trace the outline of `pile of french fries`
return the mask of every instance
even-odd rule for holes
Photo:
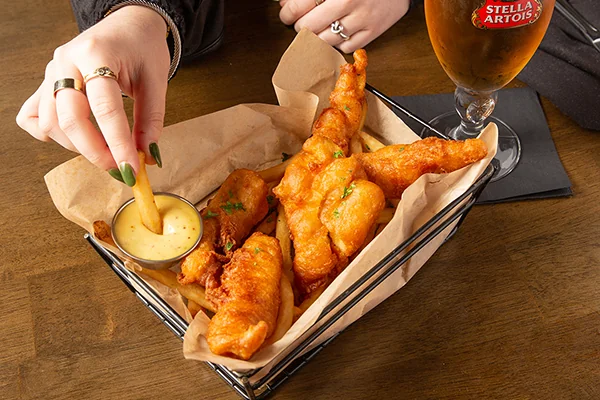
[[[295,305],[295,294],[293,288],[294,276],[293,272],[292,247],[289,228],[287,224],[282,205],[278,204],[276,209],[270,212],[254,230],[269,235],[274,235],[279,241],[282,250],[283,260],[283,273],[281,278],[280,291],[281,302],[278,314],[277,324],[273,333],[267,340],[264,345],[272,344],[282,338],[296,320],[312,305],[323,292],[327,284],[313,292],[301,304]],[[204,287],[197,284],[182,285],[177,279],[177,273],[171,270],[152,270],[141,267],[140,273],[161,283],[176,291],[187,300],[187,306],[192,316],[203,310],[210,317],[216,312],[214,306],[206,299]],[[155,204],[152,190],[145,171],[145,162],[143,153],[139,151],[140,163],[140,169],[137,176],[137,182],[133,189],[135,198],[139,208],[144,225],[154,232],[162,232],[162,223]],[[361,132],[350,141],[350,150],[352,154],[364,152],[374,152],[385,146],[372,136],[364,132]],[[362,247],[358,250],[357,255],[376,236],[382,231],[392,218],[399,200],[391,200],[389,206],[382,211],[377,222],[370,231]],[[279,184],[292,157],[274,167],[257,172],[271,189]],[[94,226],[94,233],[98,239],[110,244],[114,245],[108,225],[102,221],[95,221]],[[208,199],[214,196],[216,190],[199,203],[204,205]]]

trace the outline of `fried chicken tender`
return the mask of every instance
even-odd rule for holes
[[[223,263],[228,262],[234,251],[251,231],[253,227],[265,217],[269,208],[267,198],[269,189],[266,183],[256,172],[245,169],[239,169],[232,172],[202,212],[204,230],[202,238],[197,248],[184,259],[181,265],[181,272],[177,278],[181,284],[196,283],[204,285],[208,276],[214,274]]]
[[[203,223],[203,235],[199,244],[189,255],[185,257],[181,265],[181,272],[178,276],[178,281],[183,284],[199,283],[204,287],[207,277],[215,273],[222,264],[228,261],[226,257],[216,252],[216,244],[218,241],[218,232],[219,224],[217,219],[213,218],[207,218],[208,212],[208,207],[201,212]]]
[[[346,252],[338,252],[332,245],[329,229],[324,225],[320,217],[322,206],[332,186],[322,184],[322,179],[315,185],[317,176],[337,159],[347,155],[350,139],[361,129],[366,113],[366,101],[364,90],[366,75],[367,58],[364,50],[359,50],[354,53],[355,63],[342,66],[340,76],[330,97],[331,108],[325,108],[313,126],[313,136],[305,142],[301,151],[290,163],[280,184],[273,191],[283,205],[295,250],[294,265],[295,281],[304,295],[308,294],[323,284],[347,264]]]
[[[363,243],[369,231],[385,206],[385,197],[383,191],[375,184],[366,180],[367,176],[357,159],[354,156],[350,158],[341,158],[333,162],[318,176],[314,185],[317,191],[324,193],[324,199],[320,212],[320,219],[329,232],[334,250],[339,260],[346,264],[349,257],[355,253]]]
[[[234,252],[231,261],[223,267],[223,272],[220,277],[210,276],[205,298],[215,305],[217,312],[209,323],[206,337],[210,350],[215,354],[229,356],[247,360],[259,349],[275,329],[280,303],[280,283],[283,261],[279,241],[275,238],[256,232],[248,238],[242,247]]]
[[[428,173],[448,173],[459,169],[482,159],[487,155],[487,149],[485,143],[479,139],[468,139],[464,141],[455,141],[429,137],[411,144],[387,146],[373,153],[363,153],[355,155],[363,166],[370,180],[382,188],[387,198],[400,198],[404,190],[422,175]]]

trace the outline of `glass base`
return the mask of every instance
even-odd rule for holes
[[[496,172],[491,181],[496,181],[503,178],[512,172],[520,160],[521,154],[521,144],[516,132],[505,123],[497,118],[491,116],[487,118],[485,123],[494,122],[498,128],[498,143],[496,157],[491,161],[496,168]],[[442,114],[429,122],[430,126],[447,135],[453,139],[463,140],[471,137],[457,137],[455,128],[460,125],[461,120],[458,114],[454,111]],[[422,132],[422,137],[432,135],[426,127]]]

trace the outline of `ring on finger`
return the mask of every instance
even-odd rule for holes
[[[84,76],[84,82],[86,83],[90,80],[98,77],[102,77],[111,78],[115,80],[119,80],[117,76],[110,68],[106,66],[102,66],[102,67],[97,68],[92,72]]]
[[[343,32],[344,28],[338,19],[331,24],[331,32],[335,34],[337,34],[344,40],[349,40],[350,38],[351,37]]]
[[[53,93],[55,97],[58,91],[65,89],[73,89],[85,94],[83,83],[79,80],[71,78],[64,78],[58,80],[54,82],[54,89]]]
[[[316,7],[317,6],[318,6],[324,3],[326,0],[315,0]]]

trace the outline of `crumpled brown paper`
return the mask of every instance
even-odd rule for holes
[[[257,104],[242,105],[167,127],[161,140],[161,150],[165,164],[164,169],[148,168],[154,191],[166,191],[176,193],[196,203],[218,187],[235,168],[260,169],[279,160],[282,152],[296,153],[309,135],[312,121],[319,111],[328,105],[328,98],[344,59],[339,53],[308,31],[302,31],[286,51],[273,77],[273,84],[281,107]],[[240,371],[266,366],[251,381],[259,379],[292,348],[293,342],[307,332],[317,329],[323,322],[314,323],[325,306],[444,207],[467,190],[488,165],[496,152],[497,130],[491,123],[481,135],[490,150],[486,158],[466,168],[445,175],[425,174],[405,191],[392,221],[353,261],[279,341],[262,349],[249,362],[211,354],[204,336],[209,319],[200,312],[190,325],[184,339],[184,354],[186,358],[209,361]],[[52,198],[60,212],[67,218],[91,232],[91,224],[96,220],[110,221],[117,208],[132,195],[130,189],[112,179],[103,171],[98,170],[80,156],[47,173],[46,180]],[[331,327],[312,346],[322,342],[352,323],[403,286],[441,245],[454,224],[426,246],[407,263]],[[386,143],[409,143],[420,139],[380,101],[368,92],[367,97],[369,108],[365,128]],[[168,296],[170,301],[181,300]]]

